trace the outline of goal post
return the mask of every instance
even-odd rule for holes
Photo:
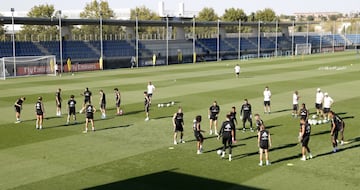
[[[296,44],[295,55],[306,55],[311,54],[311,43],[304,43],[300,44]]]
[[[13,58],[15,57],[4,57],[0,59],[0,78],[3,79],[17,77],[25,76],[40,75],[51,75],[55,76],[56,74],[55,66],[56,62],[56,58],[55,55],[49,55],[45,56],[20,56]]]

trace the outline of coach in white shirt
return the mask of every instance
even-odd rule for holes
[[[266,113],[270,114],[271,110],[270,103],[271,95],[271,91],[270,91],[268,86],[266,86],[264,92],[263,91],[264,99],[264,113]]]

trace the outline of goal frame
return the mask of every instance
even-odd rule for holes
[[[56,76],[56,72],[55,68],[56,62],[56,56],[54,55],[47,55],[43,56],[24,56],[8,57],[4,57],[0,58],[0,79],[6,80],[4,79],[8,78],[24,77],[42,75]]]
[[[312,44],[310,43],[299,43],[301,44],[296,44],[295,51],[295,55],[307,55],[311,54]]]

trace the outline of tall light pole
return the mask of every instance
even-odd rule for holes
[[[276,32],[275,30],[276,37],[275,42],[275,57],[279,56],[278,55],[278,20],[276,20],[276,28],[275,26],[276,30],[275,28]]]
[[[220,59],[220,54],[219,56],[220,48],[220,21],[218,18],[217,23],[217,61],[221,60]]]
[[[239,31],[238,36],[239,40],[238,38],[238,60],[242,59],[241,58],[241,19],[239,19],[239,23],[238,28]]]
[[[58,17],[59,34],[59,44],[60,60],[60,66],[61,66],[60,70],[60,74],[64,73],[63,72],[63,53],[62,36],[62,25],[61,16],[62,18],[61,13],[62,15],[61,10],[56,10],[58,11],[54,12],[52,17]]]
[[[167,14],[166,19],[166,65],[168,65],[169,53],[169,19]]]
[[[192,42],[193,56],[193,63],[194,63],[196,62],[195,57],[196,53],[195,48],[195,34],[196,36],[195,31],[195,15],[193,16],[192,31]]]
[[[13,8],[11,8],[12,18],[12,38],[13,54],[13,60],[14,72],[14,76],[18,75],[16,73],[16,54],[15,43],[14,22],[14,13],[15,9]]]
[[[100,16],[99,23],[100,21],[99,25],[100,23],[100,63],[101,61],[102,68],[103,70],[103,64],[102,66],[103,62],[103,20],[102,18],[103,14],[101,10],[100,9]],[[99,8],[101,9],[101,7]]]
[[[258,58],[260,58],[261,42],[260,44],[261,37],[260,39],[261,32],[260,28],[261,26],[261,22],[259,19],[258,24]]]
[[[292,36],[291,49],[291,53],[293,57],[294,55],[294,40],[295,26],[295,20],[293,20],[292,25]]]
[[[139,64],[139,37],[138,22],[138,13],[136,13],[136,24],[135,22],[136,28],[136,35],[135,39],[136,43],[136,67],[140,66],[139,65],[138,62]]]

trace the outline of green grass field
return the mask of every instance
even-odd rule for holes
[[[45,76],[0,80],[0,189],[172,189],[329,189],[358,189],[360,185],[359,162],[360,133],[358,124],[360,95],[359,60],[355,52],[338,53],[289,58],[263,59],[244,61],[230,61],[166,66],[151,68],[125,69],[79,73],[57,77]],[[221,160],[215,151],[222,145],[214,136],[209,136],[207,110],[215,99],[221,107],[220,124],[225,118],[225,114],[234,106],[239,110],[244,98],[249,99],[255,113],[259,113],[271,132],[273,141],[270,153],[271,166],[258,167],[258,158],[257,137],[255,133],[237,131],[238,142],[233,150],[233,161]],[[315,92],[318,87],[327,92],[335,101],[332,109],[345,119],[346,125],[345,137],[347,144],[340,147],[339,153],[333,154],[330,139],[330,125],[326,124],[313,126],[310,147],[315,158],[305,161],[299,161],[301,148],[297,140],[299,120],[291,117],[292,94],[295,90],[299,90],[300,103],[305,102],[311,113],[314,113]],[[66,106],[63,107],[63,117],[55,117],[55,90],[61,87],[64,106],[70,95],[74,94],[78,103],[77,110],[79,110],[83,100],[80,95],[86,86],[92,91],[95,105],[98,109],[99,90],[103,89],[107,96],[107,119],[101,121],[99,110],[95,116],[96,133],[83,134],[85,114],[77,114],[79,124],[66,126]],[[185,144],[173,145],[171,116],[177,111],[177,106],[182,106],[185,114]],[[197,114],[203,115],[202,129],[205,130],[204,154],[196,155],[196,143],[192,130],[192,121]],[[150,114],[151,121],[144,122],[145,115],[143,111],[143,92],[151,79],[156,87]],[[34,103],[39,95],[43,96],[47,118],[44,122],[44,129],[40,131],[35,129]],[[272,115],[263,115],[263,92],[265,86],[269,86],[272,93]],[[16,125],[13,104],[19,96],[27,96],[22,113],[22,123]],[[121,89],[123,116],[115,116],[115,110],[113,88]],[[240,78],[236,79],[233,68],[239,62],[242,71]],[[176,102],[175,106],[158,108],[157,103]],[[238,129],[242,125],[239,119]]]

